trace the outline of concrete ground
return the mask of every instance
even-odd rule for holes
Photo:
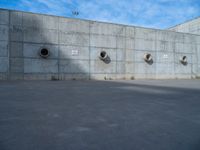
[[[0,150],[200,150],[200,80],[134,80],[132,81],[0,81]]]

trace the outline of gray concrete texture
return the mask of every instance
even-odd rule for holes
[[[173,31],[180,32],[189,33],[196,34],[200,35],[200,18],[198,18],[200,17],[196,18],[192,20],[187,21],[181,24],[174,26],[168,29]]]
[[[1,9],[0,14],[0,79],[5,80],[46,80],[57,79],[61,80],[72,79],[135,79],[142,78],[147,79],[151,78],[153,79],[198,78],[200,75],[200,51],[200,36],[191,34],[173,32],[173,31],[150,29],[138,27],[91,21],[53,16]],[[51,55],[46,59],[42,58],[38,55],[38,51],[43,47],[49,50]],[[108,62],[100,60],[99,57],[101,51],[106,51],[109,58]],[[153,61],[150,63],[145,62],[143,57],[146,52],[152,55]],[[188,65],[184,65],[179,61],[182,56],[187,56]]]

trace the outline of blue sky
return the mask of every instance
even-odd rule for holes
[[[0,0],[0,7],[4,8],[27,11],[40,13],[79,18],[94,20],[110,22],[124,24],[134,25],[153,28],[159,28],[163,29],[183,22],[187,20],[195,18],[200,16],[200,0]],[[72,16],[72,11],[78,11],[80,15],[76,16]]]

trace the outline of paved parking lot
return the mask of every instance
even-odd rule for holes
[[[200,150],[200,80],[133,80],[131,81],[0,81],[0,150]]]

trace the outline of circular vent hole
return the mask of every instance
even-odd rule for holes
[[[104,51],[100,53],[100,54],[103,59],[106,55],[106,52]]]
[[[151,56],[152,55],[148,54],[146,56],[147,60],[149,60]]]
[[[49,55],[49,50],[46,48],[42,48],[40,51],[40,56],[44,58],[47,58]]]

